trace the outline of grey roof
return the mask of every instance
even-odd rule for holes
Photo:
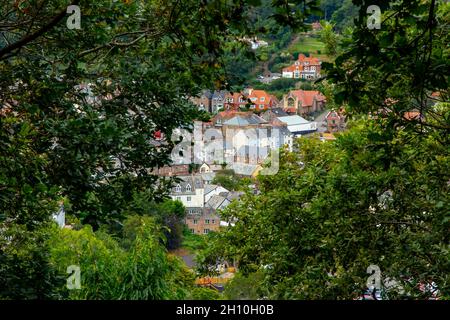
[[[177,182],[173,184],[172,190],[172,194],[195,194],[195,189],[200,189],[204,187],[203,182],[201,176],[197,176],[191,175],[193,176],[178,176],[182,180],[181,181],[177,183]],[[181,192],[177,192],[177,186],[180,186]],[[188,190],[189,186],[191,191]]]
[[[254,124],[260,124],[267,123],[267,121],[260,117],[254,114],[251,114],[247,116],[237,115],[224,122],[225,125],[229,125],[244,126]]]
[[[217,188],[219,186],[214,184],[208,184],[210,185],[205,185],[204,192],[205,195],[211,192]]]
[[[223,100],[225,99],[225,95],[229,92],[225,90],[221,90],[219,91],[214,91],[214,93],[212,95],[212,99],[214,100],[218,99]]]
[[[290,131],[295,134],[299,134],[302,133],[304,134],[316,131],[317,129],[317,123],[315,122],[307,122],[309,123],[294,125],[288,126],[289,131]]]
[[[203,90],[202,92],[202,96],[207,97],[205,98],[211,99],[213,97],[213,93],[209,90]]]
[[[310,123],[309,122],[309,121],[303,118],[298,115],[293,115],[291,116],[286,116],[278,117],[278,119],[282,122],[286,123],[289,126],[304,124]]]
[[[207,201],[206,206],[207,206],[215,210],[217,210],[225,201],[227,205],[230,201],[223,196],[219,195],[214,195]]]

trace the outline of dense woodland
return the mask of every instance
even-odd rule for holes
[[[419,290],[420,284],[434,284],[441,300],[450,298],[449,219],[450,156],[449,51],[450,4],[440,0],[331,0],[327,1],[211,0],[92,1],[44,0],[17,1],[9,0],[0,3],[0,299],[216,299],[220,298],[321,299],[355,299],[365,291],[368,265],[379,265],[384,278],[395,279],[404,289],[385,287],[385,298],[426,299],[434,292]],[[331,60],[323,63],[326,77],[308,85],[326,91],[329,107],[344,107],[350,120],[347,130],[331,142],[300,138],[295,152],[281,151],[279,173],[256,178],[260,194],[248,193],[221,213],[236,225],[209,236],[201,246],[198,270],[191,271],[169,251],[180,247],[186,236],[183,229],[184,207],[167,197],[173,180],[154,176],[149,169],[169,164],[173,141],[157,147],[149,142],[157,130],[169,137],[175,128],[188,128],[194,119],[207,119],[211,116],[195,108],[188,100],[205,88],[233,90],[251,82],[260,63],[269,62],[269,66],[290,62],[279,56],[299,34],[309,31],[311,22],[325,20],[318,36]],[[239,272],[222,294],[193,285],[196,276],[212,274],[211,267],[223,260],[238,262]],[[366,7],[375,3],[382,9],[382,29],[368,30]],[[82,290],[66,289],[68,265],[79,265],[82,271]],[[81,29],[68,29],[66,8],[71,4],[81,6]],[[59,229],[50,217],[63,202],[72,229]],[[253,51],[240,39],[254,35],[271,43],[267,49]],[[273,83],[272,92],[292,87],[293,83]],[[232,188],[239,188],[239,181],[218,176]],[[405,118],[405,112],[418,112],[421,117]]]

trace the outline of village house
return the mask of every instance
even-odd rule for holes
[[[192,213],[187,214],[185,219],[185,223],[190,232],[194,234],[207,234],[211,232],[215,232],[219,230],[220,226],[220,218],[214,209],[208,207],[204,207]]]
[[[204,195],[204,202],[207,203],[213,196],[218,195],[222,193],[227,193],[230,191],[225,188],[219,185],[211,184],[205,186]]]
[[[295,61],[293,65],[283,68],[282,73],[283,78],[290,78],[301,79],[312,80],[316,79],[320,77],[321,66],[321,62],[318,58],[311,56],[307,57],[303,54],[299,54],[297,61]]]
[[[268,110],[261,114],[261,116],[262,118],[270,123],[274,124],[274,121],[276,124],[278,120],[278,117],[286,116],[290,115],[288,113],[281,108],[273,108],[269,110]],[[277,123],[281,124],[281,122],[279,122]]]
[[[200,176],[192,175],[187,176],[178,176],[182,180],[174,184],[170,195],[173,200],[177,200],[181,201],[186,208],[187,213],[193,213],[194,211],[198,211],[198,208],[204,208],[204,187],[203,182]]]
[[[223,169],[222,165],[213,164],[209,164],[204,162],[199,168],[199,173],[210,173],[218,171],[223,170]]]
[[[187,164],[182,164],[178,165],[166,166],[159,168],[157,168],[152,171],[153,174],[160,176],[179,176],[188,175],[189,173],[189,165]]]
[[[317,123],[315,122],[311,122],[303,118],[298,115],[290,115],[292,116],[288,116],[278,117],[278,120],[286,124],[289,131],[293,136],[294,137],[302,136],[303,135],[312,133],[317,131]]]
[[[224,108],[226,110],[239,110],[244,108],[248,106],[251,110],[259,111],[266,110],[273,107],[279,103],[275,96],[271,95],[264,90],[257,90],[250,88],[246,88],[243,92],[227,93],[224,98],[225,99]]]
[[[296,114],[304,116],[315,112],[324,110],[325,105],[326,101],[326,97],[319,92],[314,90],[291,90],[288,94],[284,95],[280,105],[281,105],[284,110],[285,111],[290,114]]]
[[[223,145],[223,162],[229,165],[236,162],[256,165],[262,163],[268,156],[271,150],[277,149],[285,145],[292,149],[292,135],[286,127],[286,124],[280,121],[270,123],[261,117],[251,112],[226,111],[221,112],[211,120],[218,130],[217,137],[209,137],[209,140],[213,140],[218,144]],[[207,150],[210,154],[206,154],[206,158],[213,159],[215,150]],[[245,170],[250,175],[254,174],[248,170]]]
[[[224,109],[227,110],[240,110],[240,108],[244,108],[249,103],[246,96],[243,93],[239,92],[228,92],[225,96],[225,100]]]
[[[182,202],[186,209],[185,223],[191,232],[197,234],[207,234],[212,231],[218,231],[221,225],[220,216],[216,211],[224,208],[241,195],[241,193],[231,192],[222,186],[210,184],[204,186],[201,175],[197,175],[184,176],[178,177],[182,180],[175,184],[171,192],[171,198]]]
[[[216,113],[224,109],[226,99],[225,101],[225,99],[227,94],[229,94],[228,91],[224,90],[220,90],[222,91],[216,91],[212,94],[211,101],[211,113]]]
[[[255,50],[261,47],[263,47],[268,46],[268,42],[264,41],[265,40],[260,40],[255,36],[253,37],[244,37],[239,40],[250,45],[252,50]]]
[[[333,109],[329,112],[328,113],[325,118],[327,126],[327,131],[330,133],[337,132],[343,130],[345,125],[345,117],[342,112],[337,111]]]
[[[247,93],[247,97],[251,102],[250,110],[251,109],[255,109],[253,110],[259,111],[266,110],[275,106],[279,103],[275,96],[268,94],[266,91],[262,90],[247,89],[248,95]]]
[[[212,101],[213,93],[209,90],[203,90],[199,96],[190,98],[190,101],[200,109],[205,111],[212,112]]]

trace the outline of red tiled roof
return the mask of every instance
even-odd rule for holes
[[[316,57],[314,57],[311,55],[308,57],[302,54],[299,54],[298,59],[298,61],[302,64],[306,63],[307,61],[309,64],[310,65],[320,65],[320,60]]]
[[[421,115],[421,113],[416,111],[411,111],[413,112],[406,112],[403,114],[403,118],[407,120],[415,120],[420,119]]]
[[[314,98],[317,101],[326,101],[326,98],[319,91],[311,90],[293,90],[289,93],[297,97],[301,102],[302,107],[309,107],[313,105]]]
[[[301,65],[297,65],[293,64],[293,65],[286,67],[281,70],[284,72],[293,72],[297,70],[300,72],[303,71],[303,66]]]

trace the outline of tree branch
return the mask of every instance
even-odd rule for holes
[[[0,60],[4,60],[4,56],[11,52],[24,46],[38,38],[56,26],[67,14],[66,8],[57,15],[47,24],[43,26],[38,30],[33,33],[26,36],[20,40],[7,46],[0,50]],[[73,0],[70,5],[77,5],[79,2],[79,0]],[[7,56],[10,57],[10,55]]]

